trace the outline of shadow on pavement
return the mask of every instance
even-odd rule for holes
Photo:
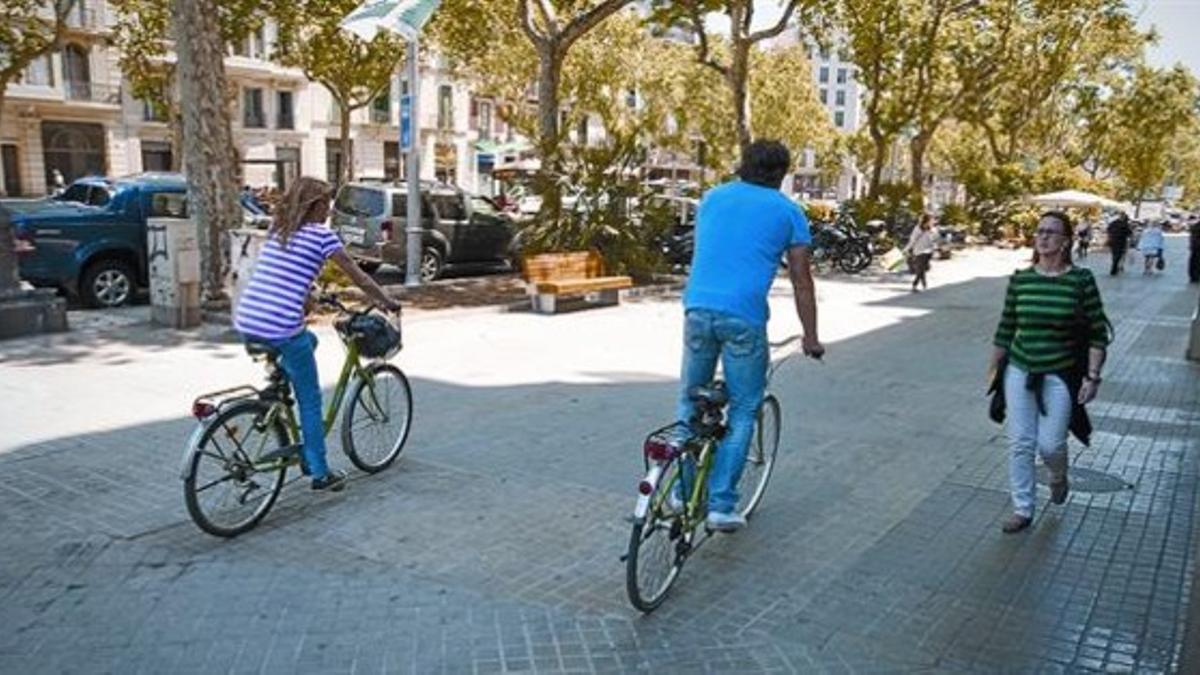
[[[635,372],[595,372],[604,384],[547,383],[474,388],[424,379],[413,380],[416,419],[400,464],[376,476],[357,475],[342,496],[316,495],[295,483],[258,529],[230,542],[197,532],[183,513],[178,459],[194,423],[176,419],[18,448],[1,455],[0,520],[0,620],[20,638],[0,638],[0,665],[55,669],[106,655],[120,665],[170,666],[186,656],[161,651],[167,634],[183,652],[225,636],[267,637],[280,648],[252,652],[258,666],[321,663],[332,669],[396,657],[410,668],[476,669],[493,662],[551,670],[725,665],[730,670],[890,669],[1009,670],[1116,667],[1170,670],[1178,665],[1188,598],[1183,579],[1195,569],[1199,421],[1102,433],[1076,466],[1122,477],[1135,490],[1075,494],[1065,507],[1045,508],[1029,534],[1005,538],[997,524],[1008,511],[1003,441],[987,416],[981,380],[1005,279],[984,279],[879,303],[930,309],[926,314],[831,345],[825,367],[796,358],[783,367],[772,385],[785,406],[779,465],[761,510],[745,531],[716,540],[693,557],[663,608],[642,618],[625,601],[622,563],[644,434],[668,421],[677,383]],[[1120,404],[1149,411],[1198,405],[1198,381],[1172,350],[1187,336],[1148,332],[1146,317],[1173,317],[1195,298],[1182,294],[1131,297],[1116,303],[1120,340],[1097,417],[1127,418]],[[75,344],[4,353],[6,362],[60,363],[97,344]],[[147,336],[146,348],[202,347],[203,339],[162,335]],[[343,467],[335,431],[329,456]],[[51,644],[73,646],[46,661]],[[1146,377],[1170,379],[1160,388],[1147,387]]]

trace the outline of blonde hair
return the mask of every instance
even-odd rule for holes
[[[323,200],[328,201],[332,195],[332,188],[326,181],[306,176],[297,179],[287,190],[279,202],[270,231],[278,238],[281,246],[286,247],[291,236],[308,221],[316,205]]]

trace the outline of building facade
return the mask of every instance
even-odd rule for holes
[[[856,133],[861,126],[863,113],[862,100],[864,92],[856,77],[856,67],[837,45],[843,41],[835,35],[832,41],[835,47],[823,47],[804,37],[798,29],[785,33],[771,43],[771,47],[780,48],[805,43],[809,58],[813,85],[820,103],[826,108],[833,126],[840,134],[848,135]],[[865,189],[862,173],[853,164],[847,163],[834,181],[826,181],[821,178],[815,151],[806,148],[800,154],[797,171],[794,175],[793,188],[797,195],[806,199],[826,199],[839,201],[860,196]]]
[[[178,158],[171,128],[160,110],[127,94],[114,49],[107,44],[116,15],[101,0],[78,0],[64,49],[30,66],[19,83],[7,88],[0,137],[0,195],[37,197],[53,191],[58,183],[93,174],[113,176],[170,169]],[[351,161],[356,179],[401,179],[405,173],[399,145],[400,98],[409,89],[400,72],[378,100],[351,114],[350,159],[342,157],[340,116],[333,98],[325,88],[308,80],[301,71],[270,61],[278,31],[269,23],[239,45],[232,45],[226,61],[226,79],[238,91],[231,112],[234,139],[243,162],[243,182],[253,186],[281,185],[302,174],[335,180],[344,161]],[[446,180],[471,191],[492,194],[491,172],[498,145],[514,142],[514,132],[503,123],[494,101],[475,97],[468,86],[452,78],[444,63],[436,56],[422,64],[418,109],[423,178]]]

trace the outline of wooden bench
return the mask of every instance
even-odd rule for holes
[[[600,255],[593,251],[547,253],[527,256],[523,260],[523,277],[527,284],[527,291],[531,298],[533,311],[552,315],[560,309],[560,297],[582,300],[582,306],[602,306],[619,304],[619,290],[632,287],[633,281],[629,276],[605,276],[603,261]]]

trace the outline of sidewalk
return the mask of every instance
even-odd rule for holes
[[[1073,494],[1066,505],[1052,508],[1041,490],[1037,524],[1026,534],[1005,537],[998,528],[1008,506],[1001,430],[987,421],[983,371],[1007,273],[1021,262],[1018,253],[980,250],[934,266],[929,293],[909,294],[902,280],[819,281],[827,364],[792,360],[773,383],[785,407],[780,463],[760,512],[744,532],[714,541],[691,559],[662,609],[645,618],[628,607],[622,563],[643,435],[670,415],[678,370],[680,318],[676,300],[646,298],[614,308],[550,317],[518,313],[426,314],[406,325],[406,350],[397,361],[411,377],[417,406],[413,434],[398,466],[374,477],[357,474],[342,495],[316,495],[294,484],[259,529],[231,542],[199,534],[184,513],[178,476],[181,448],[194,423],[183,416],[193,394],[261,377],[236,344],[202,334],[153,331],[138,323],[0,344],[0,476],[0,672],[860,672],[1178,671],[1196,562],[1200,431],[1200,367],[1181,360],[1196,296],[1180,279],[1181,239],[1168,238],[1168,277],[1097,277],[1118,332],[1101,397],[1092,410],[1097,430],[1092,449],[1073,448]],[[782,283],[773,295],[774,338],[797,330]],[[327,384],[341,355],[324,329],[320,361]],[[335,441],[330,459],[345,467]]]

